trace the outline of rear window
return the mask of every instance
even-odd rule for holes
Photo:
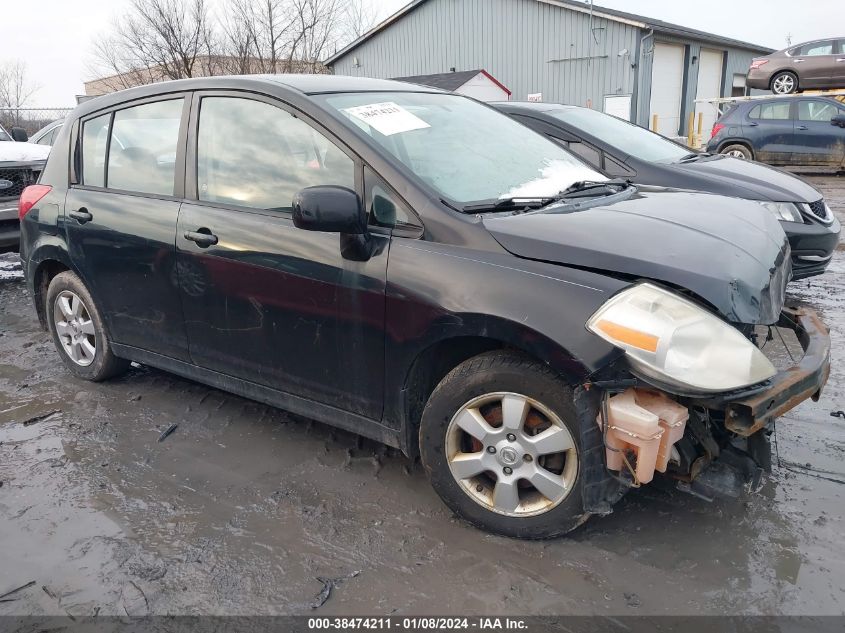
[[[749,113],[749,118],[763,120],[790,120],[790,103],[769,103],[767,104],[760,104],[753,107]]]
[[[114,116],[108,162],[107,186],[114,189],[162,195],[173,195],[175,174],[176,154],[183,103],[182,98],[141,105],[117,111]]]

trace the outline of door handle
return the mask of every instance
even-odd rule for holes
[[[184,239],[195,242],[199,247],[204,248],[218,243],[218,237],[210,232],[211,231],[204,227],[194,231],[186,231],[184,234]]]
[[[750,122],[748,125],[751,127],[755,127],[759,125],[758,123],[754,122]]]
[[[805,125],[801,125],[796,128],[799,130],[806,130],[809,128]]]
[[[79,209],[69,211],[68,214],[70,217],[75,219],[80,224],[84,224],[93,220],[92,214],[84,207],[80,207]]]
[[[837,57],[836,62],[845,62],[845,58],[838,58]]]
[[[796,59],[795,58],[794,63],[802,63],[806,60],[800,59]]]

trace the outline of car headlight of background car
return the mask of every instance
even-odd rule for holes
[[[649,283],[642,283],[621,292],[606,302],[587,322],[587,329],[625,351],[634,369],[643,375],[679,387],[686,392],[715,392],[735,389],[759,383],[773,376],[777,372],[772,364],[754,344],[735,328],[684,297]]]
[[[799,208],[796,204],[788,202],[781,202],[759,201],[761,205],[772,213],[780,220],[803,223],[803,217]]]

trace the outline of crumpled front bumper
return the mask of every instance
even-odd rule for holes
[[[716,403],[710,402],[708,406],[725,412],[725,428],[741,436],[749,436],[766,427],[771,421],[789,411],[808,398],[818,400],[822,389],[826,384],[830,370],[830,339],[828,329],[814,311],[806,307],[788,307],[783,309],[777,325],[794,331],[804,351],[802,359],[795,365],[780,371],[770,380],[766,388],[753,394],[732,399],[728,398]]]

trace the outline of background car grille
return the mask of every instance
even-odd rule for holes
[[[823,199],[806,205],[810,208],[811,213],[820,219],[826,221],[830,221],[831,219],[830,215],[826,207]]]
[[[40,173],[41,167],[18,167],[0,167],[0,181],[7,181],[12,183],[11,186],[2,187],[4,183],[0,182],[0,199],[14,199],[18,198],[25,187],[36,183]]]

